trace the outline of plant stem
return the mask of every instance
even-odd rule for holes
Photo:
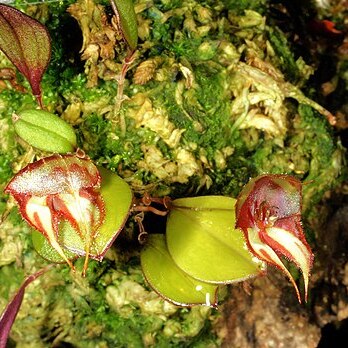
[[[125,120],[124,115],[120,113],[122,104],[123,102],[126,98],[124,95],[124,86],[126,74],[134,58],[134,52],[136,51],[129,51],[122,65],[121,73],[120,74],[118,78],[118,86],[116,98],[113,115],[113,120],[115,120],[119,117],[120,126],[122,135],[125,135],[126,129],[126,124]]]

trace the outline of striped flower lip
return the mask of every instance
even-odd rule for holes
[[[257,258],[267,263],[275,266],[288,276],[295,289],[299,301],[301,304],[301,298],[299,290],[295,281],[290,273],[283,263],[280,257],[284,257],[295,264],[301,270],[304,281],[305,292],[304,296],[306,302],[308,297],[308,286],[310,273],[313,263],[314,256],[306,240],[301,221],[301,207],[302,203],[301,182],[297,179],[289,175],[271,174],[265,174],[252,179],[245,186],[238,197],[236,207],[236,228],[241,229],[244,234],[248,248]]]

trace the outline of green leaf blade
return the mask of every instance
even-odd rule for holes
[[[73,127],[58,116],[44,110],[36,109],[34,110],[24,110],[17,115],[13,115],[14,129],[19,136],[30,145],[38,149],[49,152],[58,153],[64,153],[73,152],[77,146],[77,139]]]
[[[112,4],[114,5],[114,10],[116,6],[116,8],[119,19],[119,23],[121,28],[122,34],[130,49],[133,51],[136,49],[138,40],[138,32],[137,21],[135,12],[134,7],[133,0],[112,0]]]
[[[152,288],[163,298],[177,305],[183,306],[204,305],[216,307],[217,303],[217,286],[207,283],[199,281],[191,277],[180,269],[173,261],[167,249],[164,235],[155,234],[148,236],[147,243],[141,253],[141,263],[144,275]]]
[[[260,271],[260,264],[245,247],[245,242],[242,233],[234,228],[235,224],[235,217],[234,208],[236,200],[228,197],[214,196],[204,197],[186,198],[173,201],[173,209],[170,213],[167,224],[167,243],[169,252],[176,263],[184,272],[197,279],[208,282],[219,284],[233,283],[245,280],[258,275]]]

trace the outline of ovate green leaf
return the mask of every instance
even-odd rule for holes
[[[254,259],[250,252],[246,248],[242,233],[234,228],[235,224],[235,199],[221,196],[206,196],[200,197],[178,199],[173,201],[167,224],[167,244],[169,252],[176,264],[185,272],[197,279],[208,282],[217,283],[230,283],[244,280],[260,274],[260,263]]]
[[[217,286],[204,282],[199,281],[193,278],[181,270],[174,262],[167,249],[164,235],[155,234],[149,235],[146,245],[141,253],[141,264],[144,275],[152,288],[161,296],[165,299],[175,304],[183,306],[202,305],[206,305],[215,307],[217,304]]]

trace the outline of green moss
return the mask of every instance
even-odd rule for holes
[[[275,27],[268,27],[268,38],[275,52],[275,61],[277,62],[277,66],[285,75],[287,80],[294,83],[299,82],[300,77],[301,73],[295,59],[294,53],[290,50],[289,44],[283,32],[279,29]]]
[[[2,285],[0,289],[0,297],[8,300],[10,299],[12,294],[20,285],[22,281],[24,276],[24,270],[18,267],[14,270],[12,266],[5,265],[7,266],[2,266],[0,269],[0,276],[2,281]],[[2,248],[1,244],[0,248]]]
[[[244,14],[242,13],[246,10],[253,10],[258,12],[263,13],[266,11],[267,5],[267,1],[265,0],[222,0],[222,1],[226,7],[227,8],[232,11],[239,15]]]
[[[11,167],[11,163],[13,159],[11,155],[5,154],[0,153],[0,184],[6,183],[11,177],[13,174]]]
[[[331,189],[347,176],[347,170],[345,169],[345,159],[343,150],[339,141],[333,139],[332,132],[327,123],[322,121],[315,112],[310,107],[301,105],[299,108],[299,112],[302,118],[305,133],[302,151],[306,152],[310,162],[308,175],[305,178],[306,184],[303,189],[305,200],[305,208],[309,208],[319,202],[322,198],[325,192]],[[309,131],[309,124],[311,128]]]

